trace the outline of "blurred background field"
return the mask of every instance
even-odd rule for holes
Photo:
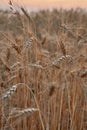
[[[79,8],[77,9],[63,10],[65,9],[54,9],[51,11],[47,10],[43,10],[36,12],[27,12],[26,8],[20,7],[18,12],[10,2],[11,11],[4,11],[0,10],[0,129],[3,130],[79,130],[87,130],[87,12],[84,10]]]

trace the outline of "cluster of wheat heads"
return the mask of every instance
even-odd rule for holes
[[[12,35],[11,32],[0,32],[0,34],[3,38],[0,42],[1,46],[0,47],[2,51],[0,53],[0,129],[3,130],[78,130],[78,129],[82,130],[86,130],[87,126],[87,101],[86,103],[87,95],[87,49],[87,45],[83,43],[86,42],[85,38],[81,38],[80,34],[82,30],[81,28],[73,32],[75,26],[70,26],[70,28],[63,24],[58,25],[59,32],[56,36],[52,34],[49,26],[47,25],[47,35],[43,38],[44,34],[42,34],[42,40],[38,39],[37,30],[41,33],[45,33],[36,26],[35,21],[33,22],[31,18],[25,9],[21,7],[21,9],[24,14],[24,17],[16,11],[17,18],[19,17],[23,28],[23,32],[22,37]],[[26,29],[26,24],[23,23],[28,20],[27,27]],[[56,15],[57,11],[54,11],[54,15]],[[51,19],[51,13],[48,18]],[[32,30],[32,25],[35,25],[34,27]],[[72,20],[74,15],[71,15]],[[62,18],[62,16],[60,10],[60,14]],[[44,12],[42,12],[44,17]],[[84,27],[83,30],[86,31]],[[76,34],[77,31],[77,36]]]

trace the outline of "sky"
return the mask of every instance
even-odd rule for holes
[[[14,3],[18,3],[20,5],[24,5],[24,6],[29,8],[33,10],[34,9],[44,9],[51,8],[49,9],[54,8],[68,8],[66,9],[71,8],[77,8],[78,7],[83,8],[87,8],[87,0],[12,0]],[[8,5],[8,1],[10,0],[0,0],[0,8],[8,8],[9,6]]]

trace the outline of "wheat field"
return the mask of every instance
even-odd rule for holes
[[[87,12],[79,8],[75,10],[73,9],[67,10],[61,9],[59,10],[55,9],[51,11],[47,10],[43,10],[38,12],[33,12],[29,13],[25,8],[19,6],[19,10],[11,3],[9,3],[11,11],[4,11],[0,10],[0,130],[87,130]]]

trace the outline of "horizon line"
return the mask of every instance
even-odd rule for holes
[[[24,7],[24,8],[29,10],[32,11],[44,10],[48,10],[59,9],[63,9],[67,10],[74,9],[74,10],[80,8],[78,9],[87,10],[87,7],[83,6],[73,6],[72,4],[72,6],[58,5],[52,5],[50,6],[46,5],[48,6],[42,5],[41,6],[35,5],[37,6],[33,5],[29,5],[21,4],[23,5],[19,4],[15,4],[17,5],[13,7],[16,7],[18,5],[20,7]],[[0,3],[0,9],[5,10],[10,10],[10,6],[11,5],[7,4]]]

